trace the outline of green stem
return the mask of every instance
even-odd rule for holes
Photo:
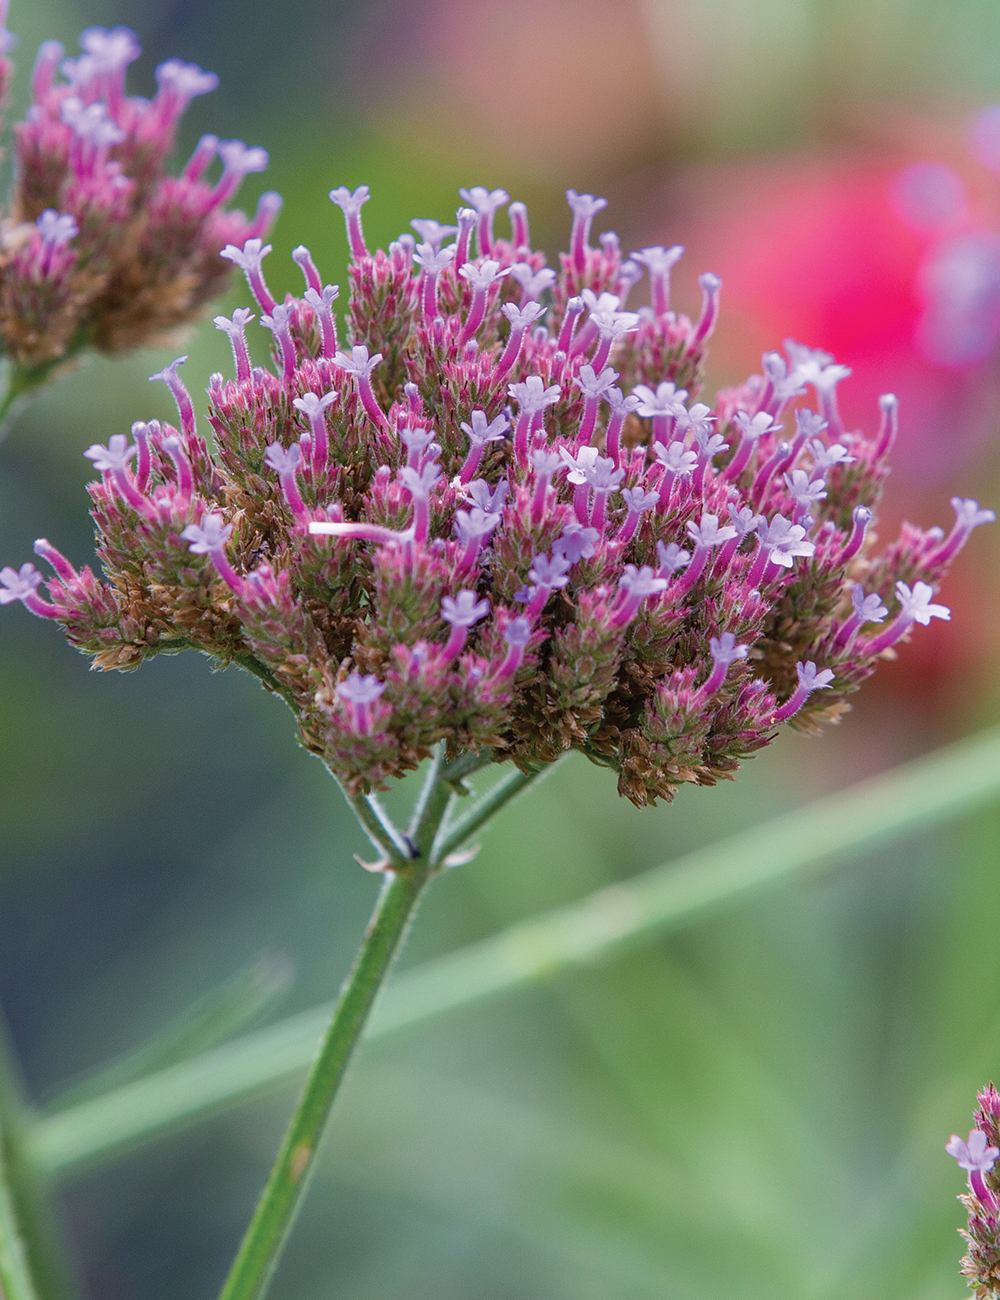
[[[442,827],[433,855],[435,863],[444,863],[448,856],[463,844],[508,803],[542,775],[542,771],[526,773],[516,770],[499,780],[483,795],[478,799],[463,817]],[[551,768],[542,770],[547,774]]]
[[[1000,797],[1000,731],[997,727],[738,833],[547,913],[519,922],[498,934],[405,972],[393,982],[370,1025],[368,1037],[385,1035],[573,968],[605,959],[628,946],[714,914],[756,893],[847,855],[879,849],[947,823]],[[82,1103],[39,1117],[32,1135],[33,1158],[47,1173],[62,1175],[109,1158],[131,1147],[290,1081],[307,1067],[331,1009],[317,1007]]]
[[[3,360],[0,375],[0,443],[8,435],[31,396],[48,382],[56,363],[47,363],[33,369],[24,369],[8,358]]]
[[[342,988],[332,1018],[249,1227],[222,1290],[219,1300],[259,1300],[264,1296],[301,1203],[330,1111],[351,1057],[358,1044],[379,991],[392,966],[423,891],[433,872],[429,852],[452,792],[442,783],[440,754],[433,763],[413,817],[409,838],[415,852],[402,866],[392,843],[386,846],[394,865],[386,868],[384,884],[352,970]],[[365,801],[351,798],[350,805],[360,815],[359,804],[369,810],[363,824],[368,834],[373,813]],[[396,831],[389,841],[401,839]]]
[[[6,1300],[40,1300],[32,1279],[28,1262],[27,1249],[21,1232],[10,1183],[11,1174],[6,1157],[6,1130],[0,1130],[0,1295]]]
[[[57,1300],[71,1292],[68,1270],[42,1180],[35,1162],[29,1158],[28,1137],[32,1124],[5,1024],[0,1016],[0,1295],[6,1300]]]

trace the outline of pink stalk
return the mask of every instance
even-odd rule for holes
[[[140,493],[145,493],[148,487],[151,465],[151,458],[149,434],[149,426],[141,421],[137,421],[132,424],[131,432],[138,449],[138,459],[135,477],[136,485]]]
[[[897,642],[912,627],[915,620],[912,614],[901,613],[881,634],[863,643],[859,648],[859,652],[866,657],[874,657]]]
[[[515,427],[513,443],[515,457],[522,463],[527,462],[529,447],[529,434],[534,413],[530,410],[523,410],[519,413]]]
[[[286,501],[296,518],[301,522],[308,518],[308,512],[300,492],[294,470],[279,472],[279,483]]]
[[[458,209],[456,219],[458,223],[458,234],[456,240],[456,250],[453,262],[455,268],[466,264],[469,260],[471,234],[476,225],[477,215],[474,209],[468,208]]]
[[[772,454],[759,470],[753,481],[750,495],[753,500],[759,503],[779,468],[782,464],[787,463],[787,458],[792,446],[786,442],[780,442]]]
[[[689,591],[699,579],[705,569],[712,547],[697,545],[695,549],[690,562],[679,577],[675,579],[670,592],[671,599],[675,600]]]
[[[292,257],[303,273],[307,288],[311,288],[317,293],[322,293],[323,286],[321,277],[314,263],[309,249],[301,245],[293,250]]]
[[[214,158],[218,149],[219,139],[216,135],[206,134],[201,137],[190,159],[183,170],[182,175],[183,179],[192,183],[199,181]]]
[[[508,211],[512,227],[511,242],[515,252],[525,249],[530,249],[529,227],[526,205],[522,202],[517,201],[510,204]]]
[[[524,337],[527,330],[527,323],[512,325],[510,333],[504,351],[496,365],[496,373],[497,379],[503,379],[516,362],[520,353]]]
[[[359,394],[363,406],[366,412],[375,424],[386,433],[391,433],[388,420],[378,403],[374,393],[369,374],[365,373],[356,375],[358,384]]]
[[[191,465],[180,439],[176,437],[168,437],[162,441],[163,450],[167,452],[174,466],[177,476],[178,489],[185,498],[190,499],[194,489],[194,483]]]
[[[75,581],[78,577],[78,573],[65,557],[46,538],[36,539],[33,548],[34,552],[48,561],[55,570],[58,576],[65,582]]]
[[[575,450],[590,443],[596,426],[597,416],[601,400],[600,396],[588,396],[585,400],[583,414],[579,430],[575,439]]]
[[[230,563],[223,546],[219,546],[212,549],[207,552],[219,575],[237,596],[243,597],[247,590],[245,581],[236,572]]]
[[[841,627],[834,640],[833,645],[834,652],[842,652],[848,650],[862,623],[862,616],[855,610]]]
[[[892,394],[885,394],[880,397],[879,402],[882,414],[880,428],[877,436],[874,454],[876,459],[881,459],[890,451],[895,441],[898,431],[898,399]]]
[[[701,315],[692,336],[692,345],[696,346],[709,337],[713,330],[718,316],[719,306],[719,296],[723,281],[717,276],[707,271],[698,278],[703,295],[703,301]]]
[[[577,320],[584,310],[584,300],[580,297],[569,298],[567,303],[557,342],[557,350],[569,355],[572,349],[574,332]]]
[[[137,490],[135,486],[130,480],[128,472],[124,467],[120,467],[110,472],[114,483],[119,492],[132,507],[144,515],[149,515],[151,508],[151,504],[145,496]]]
[[[729,462],[722,471],[722,477],[730,481],[734,480],[740,476],[750,460],[757,439],[743,432],[735,453]]]
[[[452,623],[448,639],[441,653],[443,667],[452,664],[459,655],[464,647],[468,636],[468,626],[463,623]]]
[[[845,563],[854,558],[861,548],[867,529],[873,517],[873,512],[868,507],[859,506],[854,508],[852,533],[842,554],[841,560]]]
[[[763,582],[770,563],[770,549],[758,541],[758,550],[747,578],[748,583],[750,587],[759,589]]]

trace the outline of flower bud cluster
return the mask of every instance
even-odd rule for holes
[[[180,176],[167,175],[164,166],[174,146],[178,123],[191,99],[215,88],[216,76],[174,58],[156,68],[158,91],[152,100],[125,94],[126,67],[141,53],[134,33],[126,28],[94,28],[81,34],[81,55],[66,60],[57,41],[44,42],[34,67],[31,108],[14,129],[14,184],[0,232],[0,345],[18,366],[30,371],[48,367],[85,345],[112,353],[152,343],[194,318],[201,306],[224,291],[231,268],[218,257],[223,247],[266,235],[281,202],[275,194],[263,195],[253,220],[226,207],[246,173],[264,170],[268,160],[265,150],[204,136]],[[5,54],[12,38],[0,30],[0,93],[9,85],[11,68]],[[207,179],[217,156],[222,164],[218,179]],[[8,5],[0,3],[0,27]]]
[[[303,294],[277,303],[266,286],[260,238],[222,251],[243,268],[271,343],[271,366],[254,365],[246,335],[254,314],[245,308],[214,322],[232,341],[235,377],[212,376],[208,392],[214,450],[200,434],[176,364],[161,374],[177,398],[180,428],[143,422],[87,452],[101,478],[90,486],[106,583],[74,569],[45,542],[37,548],[56,568],[43,595],[33,566],[0,571],[0,603],[20,599],[36,614],[56,619],[99,668],[130,668],[154,654],[192,646],[250,669],[294,708],[303,741],[352,790],[366,790],[413,767],[442,739],[450,756],[471,751],[533,771],[572,747],[618,772],[620,792],[638,805],[673,796],[678,784],[727,778],[785,722],[811,729],[843,712],[849,694],[915,625],[949,613],[933,600],[934,587],[974,526],[994,516],[957,497],[952,534],[910,528],[881,556],[872,555],[870,530],[895,429],[895,399],[884,398],[882,425],[872,437],[843,429],[835,388],[848,371],[826,354],[794,343],[764,358],[764,372],[708,404],[698,399],[703,353],[718,310],[718,278],[702,276],[703,310],[695,321],[670,308],[669,273],[681,249],[646,248],[624,260],[613,234],[590,246],[590,223],[604,201],[569,191],[574,227],[558,272],[530,244],[524,205],[512,204],[510,238],[493,233],[504,191],[470,188],[452,226],[421,218],[386,251],[368,251],[360,219],[368,188],[330,193],[345,215],[352,257],[344,339],[332,310],[339,290],[324,283],[307,248],[293,254],[306,279]],[[646,269],[653,305],[630,310],[625,298]],[[788,404],[813,389],[820,409]]]
[[[970,1131],[967,1142],[953,1134],[945,1148],[968,1175],[969,1191],[958,1198],[969,1213],[967,1225],[961,1234],[969,1246],[961,1265],[961,1271],[978,1300],[995,1300],[1000,1294],[1000,1175],[995,1167],[1000,1151],[1000,1096],[992,1083],[978,1093],[974,1128]]]

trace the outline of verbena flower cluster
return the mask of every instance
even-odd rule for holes
[[[844,431],[835,392],[849,371],[827,354],[790,341],[741,387],[719,393],[713,407],[698,400],[704,350],[718,311],[720,280],[702,275],[703,310],[696,322],[670,308],[670,271],[683,249],[648,247],[624,259],[612,232],[591,247],[590,226],[606,200],[568,191],[573,220],[570,249],[553,268],[531,244],[524,204],[510,204],[510,238],[494,235],[494,213],[510,199],[503,190],[468,189],[454,226],[420,219],[386,251],[368,251],[360,222],[368,187],[330,192],[345,214],[353,263],[343,342],[333,312],[338,288],[325,284],[304,246],[292,253],[306,280],[303,295],[277,303],[266,286],[260,237],[222,250],[244,270],[271,341],[271,369],[253,364],[246,339],[250,309],[214,321],[232,340],[236,376],[213,375],[208,392],[214,451],[197,431],[193,406],[174,365],[162,373],[178,401],[179,429],[151,420],[86,451],[102,477],[90,487],[106,581],[74,568],[45,540],[35,548],[55,569],[46,586],[32,564],[0,572],[0,596],[59,622],[99,668],[132,668],[151,655],[192,647],[249,668],[293,707],[304,743],[355,793],[415,767],[441,739],[452,757],[469,750],[531,770],[572,748],[617,771],[620,792],[638,805],[673,796],[678,784],[727,778],[785,722],[809,729],[840,715],[850,694],[913,625],[948,616],[933,589],[973,528],[994,514],[957,497],[952,532],[904,526],[900,539],[876,556],[870,530],[896,428],[896,399],[886,396],[875,435]],[[628,310],[627,295],[648,271],[652,305]],[[789,405],[813,389],[820,409]]]
[[[31,108],[14,129],[15,180],[0,234],[0,340],[4,351],[26,370],[49,365],[87,345],[112,353],[160,340],[164,334],[193,319],[201,306],[224,291],[231,266],[218,257],[225,245],[266,235],[281,203],[276,194],[263,195],[253,220],[225,208],[247,173],[264,170],[268,160],[265,150],[205,135],[180,176],[168,176],[163,168],[173,149],[178,123],[191,99],[215,88],[217,76],[173,58],[156,68],[157,93],[152,100],[125,95],[125,72],[141,52],[134,33],[126,28],[93,28],[81,34],[81,56],[66,60],[58,41],[43,43],[33,71]],[[14,71],[7,55],[14,38],[0,30],[0,99],[5,98]],[[218,155],[222,173],[211,182],[207,176]],[[0,0],[0,29],[6,19],[7,0]]]
[[[992,1083],[978,1093],[978,1108],[975,1114],[975,1125],[966,1142],[954,1134],[945,1148],[968,1174],[970,1191],[958,1198],[968,1211],[967,1229],[960,1232],[968,1245],[968,1251],[961,1264],[961,1271],[978,1300],[993,1300],[1000,1295],[1000,1177],[994,1167],[1000,1152],[1000,1097]]]

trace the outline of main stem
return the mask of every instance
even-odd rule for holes
[[[220,1294],[220,1300],[257,1300],[264,1296],[303,1197],[327,1119],[349,1061],[359,1041],[380,988],[390,970],[421,895],[433,872],[431,849],[451,796],[439,756],[433,763],[405,839],[397,834],[386,843],[385,880],[353,968],[341,990],[330,1024],[239,1251]],[[365,827],[370,836],[377,829],[369,822]]]

